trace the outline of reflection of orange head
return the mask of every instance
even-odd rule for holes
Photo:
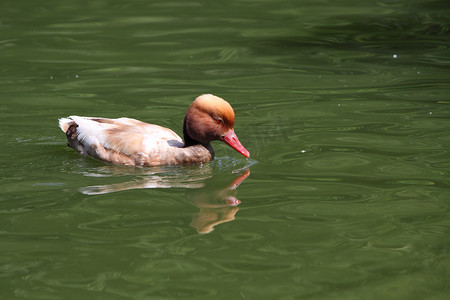
[[[247,169],[231,183],[228,187],[217,190],[212,193],[210,191],[197,194],[194,199],[191,199],[192,203],[201,210],[194,216],[190,226],[194,227],[197,231],[199,233],[205,234],[213,231],[215,226],[224,223],[229,222],[235,219],[235,215],[239,209],[237,206],[242,202],[231,194],[236,194],[236,188],[250,175],[250,171]]]

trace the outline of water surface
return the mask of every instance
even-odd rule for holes
[[[446,299],[450,289],[450,197],[449,182],[450,162],[449,7],[446,1],[297,1],[134,1],[125,3],[114,1],[2,1],[0,13],[0,142],[2,146],[0,193],[0,299],[156,299],[160,298],[315,299]],[[230,101],[237,115],[235,129],[243,145],[252,153],[248,160],[222,143],[214,143],[217,160],[200,166],[146,168],[114,167],[80,155],[66,146],[65,136],[57,126],[57,119],[72,114],[109,117],[131,117],[165,126],[181,134],[183,116],[192,99],[203,93],[213,93]]]

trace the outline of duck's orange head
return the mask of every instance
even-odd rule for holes
[[[221,140],[246,157],[250,156],[249,151],[244,148],[240,142],[234,131],[235,115],[233,109],[229,103],[221,98],[210,94],[206,94],[198,97],[194,100],[188,109],[184,122],[184,126],[185,142],[188,144],[193,142],[188,140],[189,138],[200,143],[205,145],[214,140]]]

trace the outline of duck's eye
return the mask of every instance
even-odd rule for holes
[[[223,122],[224,121],[220,118],[218,118],[217,121],[218,124],[222,124]]]

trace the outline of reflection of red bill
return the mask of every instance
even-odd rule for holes
[[[250,175],[250,171],[247,169],[245,172],[235,179],[231,185],[228,187],[231,189],[235,189]]]
[[[243,147],[233,129],[230,129],[227,134],[226,134],[222,137],[222,141],[224,142],[237,151],[247,158],[251,155],[250,154],[248,150]]]

